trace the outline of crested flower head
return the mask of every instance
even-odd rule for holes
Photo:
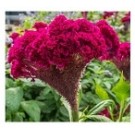
[[[129,12],[126,14],[125,15],[121,20],[123,23],[127,23],[125,22],[130,23],[130,12]]]
[[[118,35],[114,29],[114,28],[110,26],[107,22],[108,21],[102,20],[99,21],[95,24],[100,28],[101,32],[104,37],[106,44],[107,45],[106,52],[103,56],[104,57],[107,59],[111,59],[112,58],[116,55],[119,45],[119,40]]]
[[[128,79],[129,81],[130,77],[130,43],[128,42],[122,42],[124,43],[120,43],[120,45],[116,56],[115,56],[113,60],[114,62],[117,66],[122,73],[123,71],[123,73],[127,80]]]
[[[123,22],[124,27],[124,31],[126,34],[129,30],[130,26],[130,12],[126,13],[125,15],[121,20],[122,24]]]
[[[117,58],[122,61],[123,59],[130,58],[130,43],[128,42],[124,42],[120,44],[117,54]]]
[[[78,19],[74,20],[66,18],[64,15],[59,15],[54,18],[51,23],[47,25],[44,23],[39,23],[39,22],[34,25],[35,30],[28,30],[23,33],[23,35],[18,37],[14,44],[10,49],[8,55],[8,60],[11,65],[11,73],[14,78],[24,77],[27,78],[37,78],[42,80],[47,83],[54,88],[63,96],[67,99],[71,106],[74,110],[77,108],[77,104],[76,100],[77,92],[79,85],[79,83],[82,73],[86,66],[92,59],[101,57],[105,53],[106,49],[106,45],[113,54],[117,47],[118,43],[118,39],[116,34],[112,28],[105,21],[101,21],[95,24],[85,19]]]
[[[41,28],[46,28],[47,26],[47,24],[43,22],[35,22],[35,25],[34,23],[33,28],[34,28],[38,30],[43,29]]]
[[[19,33],[15,32],[14,32],[8,37],[12,38],[13,42],[13,44],[18,37],[19,37]]]
[[[114,11],[105,11],[103,14],[103,19],[106,19],[116,14],[118,12]]]

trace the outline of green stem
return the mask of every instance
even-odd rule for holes
[[[78,122],[79,120],[79,115],[78,111],[76,111],[72,110],[72,121],[74,122]]]
[[[71,108],[71,118],[72,116],[71,121],[74,122],[78,122],[79,120],[79,108],[80,96],[79,89],[75,98],[75,103]],[[80,92],[81,92],[81,91],[80,90]]]
[[[124,112],[124,103],[125,105],[124,101],[121,101],[120,107],[120,111],[118,121],[121,122],[122,120],[122,119]]]

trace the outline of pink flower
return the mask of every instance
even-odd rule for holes
[[[25,49],[28,45],[34,41],[34,39],[36,39],[38,33],[35,31],[27,31],[23,34],[25,35],[21,37],[18,37],[12,47],[10,48],[8,56],[8,61],[11,62],[15,59],[22,61],[25,57]]]
[[[121,43],[118,50],[117,57],[121,62],[123,59],[130,58],[130,43],[128,42],[125,42]]]
[[[47,24],[43,22],[35,22],[34,26],[32,27],[38,30],[42,29],[47,27]]]
[[[29,76],[29,72],[28,71],[26,71],[26,69],[24,69],[24,65],[19,61],[18,60],[13,60],[13,62],[12,62],[12,70],[11,70],[11,74],[13,75],[14,78],[17,78],[20,77],[20,74],[21,76],[25,76],[26,77],[26,76]],[[24,70],[23,70],[24,69]]]
[[[126,14],[125,15],[121,20],[123,23],[127,23],[126,22],[130,23],[130,12],[129,12]]]
[[[106,19],[116,14],[118,12],[112,11],[108,12],[110,11],[105,11],[103,15],[103,18]]]
[[[127,33],[129,31],[130,23],[130,13],[129,11],[126,15],[125,13],[125,17],[122,18],[121,21],[123,23],[124,27],[124,31],[123,32]]]
[[[85,19],[78,19],[74,20],[66,18],[64,15],[59,15],[51,22],[47,25],[39,23],[34,26],[37,30],[29,30],[25,31],[23,35],[17,38],[14,44],[10,49],[8,55],[8,60],[11,65],[11,73],[14,78],[24,77],[27,78],[37,78],[42,80],[47,83],[58,91],[61,95],[65,97],[70,104],[73,110],[77,110],[77,100],[76,98],[80,80],[82,74],[88,62],[90,62],[92,59],[101,57],[105,52],[109,50],[109,55],[113,56],[114,55],[119,43],[118,38],[116,33],[113,29],[108,23],[104,21],[100,21],[96,24],[93,23]]]
[[[13,44],[18,37],[19,37],[19,33],[14,32],[8,37],[12,38],[13,42]]]
[[[130,43],[128,42],[124,42],[120,44],[117,54],[113,59],[114,62],[117,66],[122,73],[123,71],[123,73],[127,80],[128,79],[129,81],[130,77]]]
[[[101,32],[104,37],[106,44],[107,45],[106,52],[102,57],[104,57],[106,59],[110,59],[114,57],[117,53],[117,51],[119,47],[119,40],[118,35],[114,29],[114,28],[110,26],[107,22],[108,21],[102,20],[99,21],[95,24],[100,28]]]

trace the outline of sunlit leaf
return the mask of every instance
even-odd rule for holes
[[[127,99],[130,95],[130,86],[129,82],[125,80],[123,75],[122,73],[119,81],[118,81],[116,85],[112,88],[112,92],[114,92],[119,101],[120,102]]]
[[[98,84],[96,84],[96,90],[95,91],[96,93],[99,97],[100,98],[103,100],[109,99],[109,97],[105,89],[103,88]]]
[[[122,122],[130,122],[130,116],[126,116],[122,118]]]

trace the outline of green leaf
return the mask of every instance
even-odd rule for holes
[[[111,86],[110,82],[108,81],[109,82],[104,82],[105,87],[110,90]]]
[[[23,93],[22,89],[19,88],[21,87],[18,87],[14,88],[10,88],[6,90],[6,105],[8,109],[12,112],[14,112],[18,110],[21,102],[23,98]]]
[[[60,99],[60,95],[55,91],[52,91],[52,96],[53,94],[54,99],[56,102]]]
[[[28,29],[32,28],[32,23],[33,23],[31,18],[29,17],[27,17],[24,21],[23,27],[25,28],[23,29]]]
[[[93,115],[97,114],[103,110],[105,108],[111,106],[113,108],[115,104],[113,100],[105,100],[103,101],[102,101],[93,107],[88,113],[89,115]]]
[[[124,112],[129,108],[130,108],[130,98],[127,98],[126,102],[125,100],[125,105],[123,109],[123,113]]]
[[[34,100],[38,105],[38,107],[39,105],[41,112],[43,108],[44,110],[45,104],[46,103],[36,100]]]
[[[29,101],[25,101],[21,102],[21,105],[24,110],[30,117],[33,121],[40,121],[40,115],[41,111],[39,106],[35,101],[31,100]]]
[[[99,97],[100,98],[103,100],[109,99],[109,97],[105,89],[103,88],[98,84],[96,84],[96,90],[95,91],[96,93]]]
[[[114,122],[112,120],[107,117],[100,115],[87,115],[82,119],[79,121],[88,121],[86,122],[90,121],[101,122]]]
[[[47,98],[49,94],[50,95],[51,90],[47,87],[45,88],[41,91],[39,96],[36,97],[36,100],[45,100],[46,98],[46,96]]]
[[[120,102],[127,99],[130,95],[130,86],[129,82],[125,80],[123,75],[122,73],[119,81],[118,81],[116,85],[112,88],[112,92],[114,92],[120,104]]]
[[[7,107],[6,109],[6,121],[12,121],[12,116],[11,112]]]
[[[15,86],[14,83],[14,81],[12,79],[8,78],[6,78],[6,88],[10,88]]]
[[[126,117],[122,117],[122,122],[130,122],[130,116],[124,116]]]
[[[19,121],[20,122],[21,120],[22,122],[25,117],[25,113],[23,112],[17,112],[15,115],[13,122],[14,121]]]
[[[58,109],[60,109],[60,113],[64,116],[69,117],[68,112],[68,110],[63,106],[62,106]]]

